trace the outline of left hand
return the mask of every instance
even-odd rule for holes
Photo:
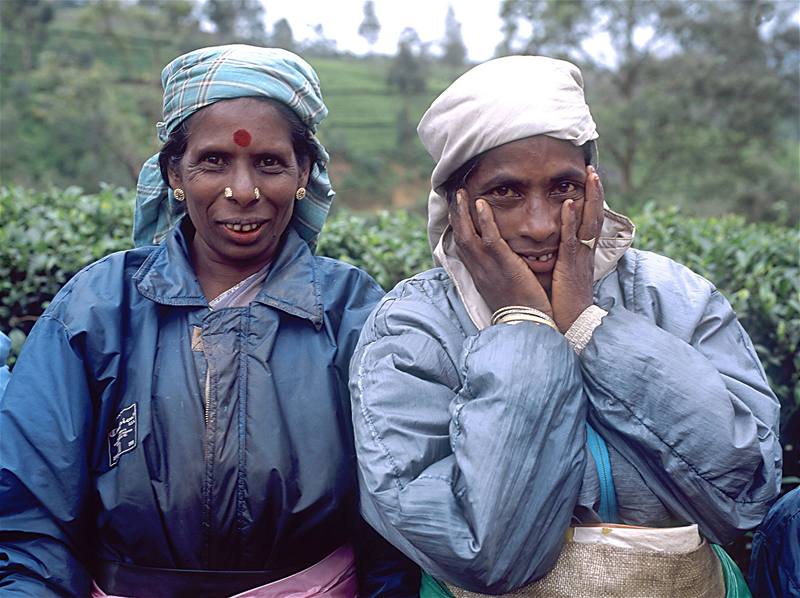
[[[583,199],[577,201],[567,200],[561,206],[561,232],[557,259],[553,273],[551,298],[554,318],[560,330],[566,332],[582,312],[593,303],[593,287],[594,257],[603,222],[603,191],[599,176],[592,166],[587,166]],[[593,249],[579,241],[589,240],[595,238]]]

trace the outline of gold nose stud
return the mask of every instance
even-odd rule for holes
[[[224,192],[224,197],[228,199],[232,198],[233,196],[233,192],[231,188],[229,187],[225,187]]]
[[[260,188],[256,187],[254,189],[254,198],[257,200],[259,200],[261,196]]]

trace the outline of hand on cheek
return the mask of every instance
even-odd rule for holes
[[[594,260],[597,243],[601,232],[603,217],[603,194],[600,180],[593,167],[587,166],[584,199],[579,201],[567,200],[561,206],[561,232],[558,256],[553,275],[552,292],[552,299],[554,318],[561,331],[565,333],[582,312],[593,303],[593,291]],[[590,243],[581,243],[582,240]]]
[[[522,305],[536,308],[552,316],[552,308],[544,290],[525,262],[512,250],[501,236],[494,218],[491,206],[484,199],[478,198],[475,203],[475,221],[468,206],[470,199],[465,189],[458,190],[455,205],[450,207],[450,220],[454,235],[458,256],[468,269],[479,292],[493,312],[502,307],[513,305]]]

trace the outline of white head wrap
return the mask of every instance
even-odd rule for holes
[[[473,320],[480,329],[486,325],[488,308],[477,293],[466,269],[457,258],[450,242],[445,238],[448,221],[447,204],[442,186],[455,171],[473,157],[506,143],[538,135],[545,135],[581,146],[598,138],[596,127],[584,98],[582,74],[576,66],[566,61],[539,56],[508,56],[483,63],[469,70],[449,86],[432,104],[423,116],[417,129],[421,141],[436,162],[431,179],[432,190],[429,200],[428,234],[436,263],[444,266],[453,280]],[[628,219],[606,209],[606,217],[596,253],[595,280],[610,272],[622,254],[632,242],[634,227]],[[591,162],[597,165],[596,147],[591,144]]]
[[[417,130],[422,143],[437,163],[431,178],[432,188],[437,191],[450,175],[471,158],[500,145],[536,135],[545,135],[569,141],[578,146],[598,137],[596,127],[584,98],[582,74],[576,66],[568,62],[540,56],[509,56],[486,62],[469,70],[449,86],[433,103],[423,116]]]

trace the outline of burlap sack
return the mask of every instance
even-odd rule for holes
[[[641,552],[609,545],[576,543],[571,541],[566,543],[555,566],[546,576],[530,585],[502,596],[529,598],[725,598],[726,591],[720,563],[709,544],[705,541],[694,551],[677,554],[673,553]],[[450,592],[457,598],[483,598],[487,596],[448,585]]]

